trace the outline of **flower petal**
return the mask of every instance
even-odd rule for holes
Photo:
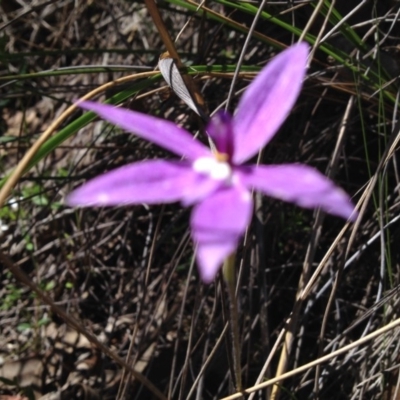
[[[279,54],[266,66],[246,90],[239,103],[237,112],[234,118],[235,146],[234,162],[239,164],[249,159],[268,143],[286,118],[298,97],[306,70],[306,65],[309,48],[307,44],[303,43],[293,46]]]
[[[224,260],[234,251],[239,241],[251,219],[252,211],[252,201],[250,193],[243,186],[235,185],[237,186],[227,187],[220,189],[200,203],[194,209],[191,218],[191,226],[193,239],[197,245],[197,259],[201,278],[205,283],[210,283],[214,278]]]
[[[77,103],[78,106],[96,113],[104,119],[140,137],[150,141],[174,153],[192,160],[202,156],[210,156],[210,150],[200,142],[194,139],[192,135],[172,122],[160,119],[155,117],[118,107],[97,103],[84,101]]]
[[[234,146],[232,117],[229,113],[223,110],[221,110],[213,116],[210,120],[207,126],[207,132],[215,144],[217,151],[222,154],[226,154],[230,160],[234,153]]]
[[[268,195],[285,201],[292,202],[302,207],[309,208],[314,208],[319,207],[329,213],[340,216],[346,219],[356,220],[357,213],[348,195],[331,181],[315,169],[302,164],[289,164],[287,165],[255,166],[241,169],[246,172],[242,174],[241,180],[248,188],[252,187]]]
[[[172,162],[161,160],[156,160],[129,164],[97,177],[91,180],[74,191],[67,197],[67,203],[72,206],[103,206],[146,203],[150,204],[175,202],[181,200],[186,206],[202,199],[214,191],[222,182],[211,179],[206,175],[196,173],[188,162]]]

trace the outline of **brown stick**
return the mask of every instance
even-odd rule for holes
[[[184,67],[175,46],[173,41],[165,25],[160,14],[157,6],[154,0],[145,0],[146,6],[158,30],[162,40],[168,52],[170,57],[174,59],[176,64],[178,68]],[[182,77],[190,94],[195,101],[207,115],[207,108],[203,97],[194,81],[190,75],[183,74]]]

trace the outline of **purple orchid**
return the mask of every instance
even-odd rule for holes
[[[306,69],[308,45],[302,43],[291,47],[279,54],[261,72],[248,88],[241,99],[234,117],[225,112],[220,112],[211,118],[206,130],[217,147],[214,152],[191,136],[187,131],[170,122],[136,112],[103,104],[84,102],[79,103],[80,107],[93,111],[103,118],[184,158],[183,161],[149,160],[127,165],[93,179],[70,194],[66,203],[75,206],[103,206],[146,203],[150,204],[180,201],[185,206],[194,205],[191,220],[192,237],[197,246],[197,260],[202,280],[207,283],[212,281],[222,263],[235,249],[251,219],[253,209],[251,190],[255,189],[267,195],[308,208],[319,207],[325,211],[352,220],[356,217],[356,212],[348,196],[328,179],[311,167],[299,164],[271,165],[242,165],[270,141],[292,108],[299,94]]]

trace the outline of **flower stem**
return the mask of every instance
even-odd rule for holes
[[[235,378],[236,391],[242,391],[241,370],[241,353],[239,335],[239,323],[237,302],[236,293],[235,264],[236,254],[232,253],[225,261],[223,267],[223,276],[228,290],[229,298],[229,309],[230,329],[233,348],[233,365]]]

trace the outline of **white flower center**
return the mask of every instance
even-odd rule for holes
[[[193,164],[193,169],[197,172],[206,174],[213,179],[220,180],[228,180],[232,174],[232,170],[229,164],[226,162],[219,161],[212,157],[201,157],[196,160]]]

